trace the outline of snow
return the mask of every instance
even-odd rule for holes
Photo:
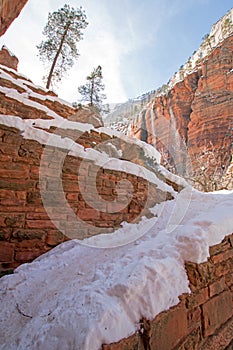
[[[13,275],[3,277],[0,281],[1,291],[0,298],[2,307],[0,324],[1,340],[1,349],[14,350],[71,349],[96,350],[101,349],[101,344],[115,342],[134,333],[139,327],[139,321],[143,316],[151,320],[159,313],[177,304],[182,293],[190,292],[184,265],[185,260],[200,263],[206,261],[209,254],[209,246],[218,243],[233,230],[233,192],[203,193],[187,188],[180,193],[176,199],[154,207],[152,211],[159,213],[157,218],[148,219],[144,218],[140,224],[126,224],[119,230],[112,234],[95,236],[83,241],[75,240],[63,243],[48,253],[40,257],[30,264],[21,265]],[[186,204],[183,217],[173,223],[172,231],[169,226],[171,211],[175,216]],[[129,235],[130,239],[123,241]]]
[[[154,184],[163,191],[169,191],[174,197],[176,193],[173,188],[162,181],[152,172],[140,165],[124,160],[109,157],[106,153],[102,153],[97,150],[89,148],[84,149],[84,147],[67,137],[62,137],[54,133],[50,133],[44,130],[34,128],[37,126],[43,127],[53,125],[60,126],[65,126],[76,125],[76,129],[84,132],[92,127],[90,124],[85,124],[67,121],[58,116],[57,120],[53,121],[28,119],[24,120],[19,117],[4,115],[0,115],[0,124],[2,124],[19,129],[22,135],[25,139],[29,139],[37,141],[41,144],[67,150],[67,155],[71,155],[92,161],[98,166],[107,169],[125,172],[142,178]],[[42,109],[45,106],[41,106]],[[46,106],[44,110],[47,110]]]
[[[24,83],[24,80],[14,78],[9,74],[2,70],[0,70],[0,77],[1,77],[10,81],[14,84],[20,87],[25,89],[25,93],[19,93],[17,90],[12,88],[0,87],[0,91],[5,94],[5,95],[31,107],[38,109],[45,112],[49,116],[55,119],[52,121],[46,121],[38,120],[37,125],[41,127],[47,123],[47,127],[54,126],[59,126],[62,124],[62,128],[78,129],[78,128],[83,130],[83,127],[79,127],[81,123],[71,122],[66,120],[58,115],[53,111],[47,107],[41,104],[30,99],[30,97],[39,99],[40,101],[48,100],[61,103],[70,107],[72,106],[70,104],[56,97],[51,96],[47,95],[42,95],[31,90],[27,86],[32,86],[37,87],[32,83],[28,82]],[[149,145],[142,141],[137,139],[133,139],[121,133],[114,130],[103,127],[96,129],[92,126],[93,131],[100,133],[104,133],[112,137],[116,137],[120,138],[126,142],[131,144],[135,144],[142,148],[146,157],[150,158],[154,160],[159,164],[161,159],[160,153],[151,145]],[[90,132],[91,128],[87,127]],[[55,123],[59,120],[59,124]]]
[[[21,103],[31,107],[43,111],[50,117],[52,117],[56,119],[60,119],[63,117],[61,117],[57,114],[51,110],[47,107],[37,102],[30,100],[27,93],[19,93],[16,89],[3,87],[0,86],[0,92],[1,92],[6,95],[5,96],[13,99]]]
[[[177,185],[185,187],[190,186],[185,179],[174,174],[170,172],[165,168],[163,166],[159,166],[158,169],[159,173],[166,177],[169,180],[177,184]]]
[[[161,160],[161,156],[160,154],[156,149],[156,148],[151,145],[144,142],[138,139],[129,137],[126,135],[118,131],[104,127],[101,127],[97,129],[98,132],[107,134],[108,135],[112,137],[117,137],[130,144],[135,144],[139,146],[139,147],[143,149],[144,153],[147,157],[152,159],[156,161],[159,165]]]
[[[69,107],[69,108],[73,108],[72,104],[66,101],[55,96],[46,95],[42,95],[31,90],[30,87],[37,89],[39,89],[47,93],[49,90],[42,87],[34,84],[28,80],[25,81],[25,78],[28,79],[22,75],[18,73],[18,72],[8,68],[7,70],[14,73],[14,74],[18,76],[18,78],[13,78],[10,74],[6,73],[6,69],[7,67],[0,65],[0,76],[5,79],[13,83],[13,84],[25,89],[29,96],[42,100],[49,100],[53,102],[57,102],[63,105],[65,105]],[[20,78],[24,77],[24,79]]]
[[[19,76],[24,79],[28,80],[30,79],[26,76],[13,69],[1,64],[0,65],[0,69],[2,69],[2,70],[11,72]]]
[[[30,107],[35,108],[44,112],[49,116],[53,118],[52,120],[42,120],[40,119],[34,120],[34,126],[45,128],[50,128],[51,126],[60,127],[64,129],[70,129],[79,130],[83,132],[87,131],[89,132],[92,130],[98,133],[104,133],[110,137],[117,137],[121,139],[129,144],[135,144],[142,148],[145,156],[160,164],[161,156],[159,152],[151,145],[149,145],[144,142],[137,139],[133,139],[127,136],[122,133],[103,127],[95,129],[92,124],[85,124],[76,122],[72,122],[65,119],[60,116],[49,108],[38,102],[33,101],[29,98],[36,98],[42,101],[47,100],[60,103],[70,107],[72,106],[59,98],[47,95],[42,95],[31,90],[28,86],[36,87],[33,83],[27,82],[21,79],[14,79],[11,75],[0,69],[0,77],[10,81],[14,84],[25,90],[25,93],[19,93],[16,89],[12,88],[0,87],[0,92],[4,93],[8,97],[12,98]],[[14,73],[20,76],[17,71]]]

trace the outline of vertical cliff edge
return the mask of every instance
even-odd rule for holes
[[[191,167],[195,174],[200,168],[200,156],[213,152],[218,160],[213,168],[209,167],[209,172],[220,172],[230,167],[232,158],[233,104],[233,58],[232,51],[233,47],[232,24],[232,18],[233,10],[231,10],[213,26],[209,35],[204,37],[202,45],[171,79],[163,88],[158,90],[150,101],[133,121],[129,131],[130,135],[152,144],[161,152],[168,163],[181,175],[185,175]]]

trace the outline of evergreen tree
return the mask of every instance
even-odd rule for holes
[[[86,84],[79,87],[78,90],[80,94],[82,97],[82,101],[90,102],[88,103],[90,104],[88,105],[97,107],[100,111],[107,112],[104,107],[103,102],[104,99],[106,99],[106,95],[103,92],[105,87],[103,83],[102,82],[103,77],[102,74],[102,67],[99,65],[98,67],[93,69],[93,70],[89,76],[87,76],[87,82]]]
[[[76,45],[82,38],[82,29],[85,29],[87,25],[85,12],[83,11],[81,7],[76,9],[70,7],[69,5],[65,4],[62,8],[48,15],[48,20],[43,32],[47,39],[41,42],[37,47],[39,51],[39,56],[42,61],[50,64],[48,75],[45,77],[47,81],[46,86],[49,89],[51,82],[60,81],[68,69],[72,67],[74,63],[74,59],[77,59],[79,55],[77,49]]]

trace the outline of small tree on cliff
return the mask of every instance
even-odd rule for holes
[[[205,34],[202,38],[202,44],[204,47],[208,47],[209,51],[210,51],[212,50],[211,39],[209,35],[210,34]]]
[[[106,99],[106,95],[103,92],[105,88],[104,84],[102,82],[103,78],[102,73],[102,68],[100,65],[96,68],[94,68],[90,75],[86,77],[87,81],[88,82],[84,85],[83,85],[78,88],[78,91],[82,97],[82,101],[90,102],[88,103],[90,104],[88,105],[97,107],[100,111],[107,112],[104,107],[103,104],[103,100]]]
[[[74,59],[77,59],[79,55],[77,49],[76,45],[82,38],[82,29],[85,29],[87,25],[85,12],[83,11],[81,7],[77,9],[71,8],[66,3],[62,8],[48,15],[48,21],[43,31],[43,35],[46,35],[47,40],[41,42],[37,47],[39,51],[39,56],[42,61],[50,64],[48,75],[45,77],[47,81],[46,86],[49,89],[51,82],[55,81],[59,82],[62,78],[67,70],[72,67],[74,63]]]

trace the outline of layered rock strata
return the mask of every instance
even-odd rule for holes
[[[214,148],[216,152],[216,157],[222,159],[218,164],[219,170],[227,168],[230,164],[232,152],[233,128],[233,59],[232,55],[233,41],[233,36],[229,36],[217,47],[196,67],[195,71],[188,75],[181,81],[176,83],[167,93],[157,97],[145,108],[131,126],[131,135],[154,145],[164,156],[168,158],[169,163],[174,165],[180,174],[184,174],[190,166],[190,159],[193,170],[197,170],[200,165],[198,160],[202,152],[207,152]],[[187,163],[187,157],[189,157],[189,163]]]

